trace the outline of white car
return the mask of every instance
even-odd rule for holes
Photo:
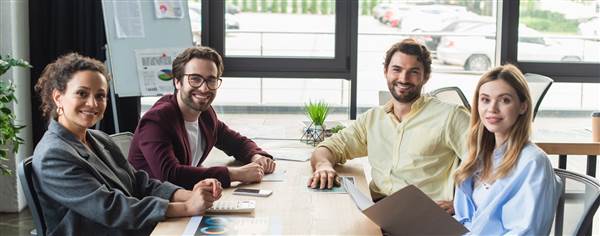
[[[483,71],[487,70],[491,67],[495,53],[496,24],[482,24],[463,32],[454,32],[465,35],[443,36],[437,48],[437,58],[445,64],[449,64],[462,65],[466,71]],[[582,55],[583,49],[573,49],[577,45],[563,44],[557,41],[550,41],[545,38],[538,32],[525,26],[519,26],[518,57],[519,61],[570,61],[575,62],[582,61]]]
[[[191,26],[192,36],[193,34],[193,43],[199,44],[201,37],[201,5],[196,3],[189,3],[189,14]],[[226,29],[231,30],[235,30],[240,28],[240,24],[238,18],[233,14],[228,12],[233,10],[228,10],[225,14],[225,23]],[[233,8],[228,8],[231,9]]]
[[[586,36],[600,36],[600,17],[596,16],[585,22],[580,23],[578,27],[578,34]]]
[[[467,11],[466,7],[450,5],[439,5],[435,4],[433,5],[420,5],[412,7],[409,12],[402,16],[401,23],[399,27],[402,32],[414,32],[441,31],[448,23],[448,22],[456,20],[460,18],[469,18],[477,16],[474,12]]]

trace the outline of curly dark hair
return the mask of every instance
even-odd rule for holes
[[[397,52],[401,52],[405,54],[410,55],[416,56],[418,61],[422,63],[424,67],[425,78],[429,78],[431,71],[431,67],[432,61],[430,53],[426,46],[422,44],[411,38],[408,38],[394,44],[386,53],[384,65],[384,69],[387,69],[391,60],[392,56]]]
[[[69,53],[62,56],[52,63],[48,64],[44,69],[41,76],[38,80],[35,86],[35,90],[39,95],[41,100],[41,104],[40,108],[43,114],[44,118],[48,119],[51,117],[57,120],[56,105],[53,100],[52,94],[55,89],[61,93],[65,93],[68,82],[72,79],[73,75],[80,71],[94,71],[102,74],[107,80],[107,82],[110,81],[110,77],[107,72],[106,68],[103,63],[95,59],[75,53]]]
[[[185,50],[177,56],[174,60],[172,65],[173,79],[173,83],[179,82],[183,77],[185,73],[185,67],[188,62],[195,58],[198,59],[205,59],[214,62],[218,70],[217,77],[221,77],[224,69],[222,57],[213,49],[209,47],[201,46],[196,47],[192,47]]]

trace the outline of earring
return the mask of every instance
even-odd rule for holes
[[[64,112],[64,110],[62,106],[58,106],[56,109],[57,116],[58,114],[59,116],[63,114]]]

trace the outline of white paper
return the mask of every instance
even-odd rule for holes
[[[172,48],[168,49],[141,49],[135,50],[138,79],[142,96],[155,96],[174,92],[173,84],[170,77],[171,75],[172,62],[179,52],[183,51],[183,49],[177,48]]]
[[[275,160],[282,160],[295,161],[304,162],[309,160],[313,151],[313,149],[296,148],[277,148],[279,149],[269,150],[269,153],[273,156]]]
[[[117,38],[144,38],[145,34],[141,7],[140,0],[113,0],[114,16],[114,20]]]
[[[155,15],[158,19],[169,18],[176,18],[180,19],[184,17],[183,4],[181,0],[154,0]]]
[[[287,171],[283,170],[276,169],[273,173],[265,175],[263,177],[261,181],[264,182],[282,182],[285,180],[286,172]]]
[[[202,216],[194,216],[192,217],[191,217],[182,235],[183,236],[194,236],[196,231],[199,226],[202,219]]]
[[[368,208],[374,204],[371,200],[356,188],[355,184],[348,179],[344,178],[342,178],[342,185],[344,188],[349,194],[354,201],[358,208],[362,211]]]

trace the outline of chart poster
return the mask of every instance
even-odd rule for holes
[[[173,61],[179,53],[185,49],[179,48],[171,48],[169,49],[141,49],[135,50],[136,60],[138,79],[142,96],[158,96],[174,92],[174,86],[172,80],[173,75],[171,70]]]

